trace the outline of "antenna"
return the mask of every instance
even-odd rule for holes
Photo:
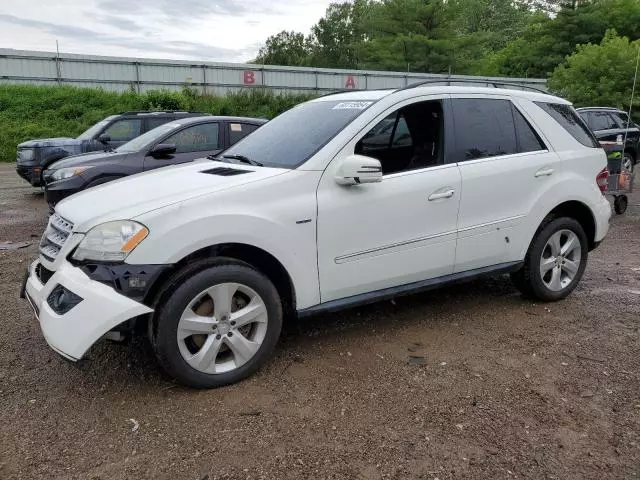
[[[629,126],[631,119],[631,115],[633,104],[635,92],[636,82],[637,84],[638,73],[640,61],[640,45],[639,45],[634,77],[634,81],[632,89],[631,99],[629,107],[628,115],[623,144],[623,153],[626,146],[627,137],[628,133]]]

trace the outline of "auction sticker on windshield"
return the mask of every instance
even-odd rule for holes
[[[350,109],[363,110],[370,106],[374,102],[359,101],[361,102],[345,102],[339,103],[331,109],[337,110]]]

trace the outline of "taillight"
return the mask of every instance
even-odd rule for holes
[[[609,173],[608,168],[605,167],[605,168],[600,171],[596,177],[596,182],[600,190],[603,194],[605,194],[608,188],[608,179],[610,174]]]

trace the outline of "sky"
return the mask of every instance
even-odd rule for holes
[[[57,39],[61,53],[76,53],[100,55],[202,60],[224,62],[244,62],[254,58],[267,37],[283,30],[294,30],[306,33],[323,15],[331,0],[68,0],[22,0],[16,1],[0,0],[0,48],[11,48],[21,50],[55,51]]]

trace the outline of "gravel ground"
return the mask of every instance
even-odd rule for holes
[[[504,276],[307,320],[287,326],[274,358],[255,376],[237,385],[212,391],[191,391],[174,385],[159,372],[143,339],[124,344],[101,342],[90,351],[89,360],[78,366],[65,362],[46,346],[28,305],[17,298],[20,280],[27,263],[36,256],[36,244],[20,250],[0,252],[0,457],[0,479],[78,478],[87,479],[375,479],[619,479],[640,478],[640,194],[634,195],[627,215],[614,218],[608,240],[591,254],[585,278],[570,299],[556,304],[535,304],[520,298]],[[17,178],[11,165],[0,165],[0,241],[37,241],[47,219],[42,195]],[[424,365],[408,364],[409,356],[423,357]]]

